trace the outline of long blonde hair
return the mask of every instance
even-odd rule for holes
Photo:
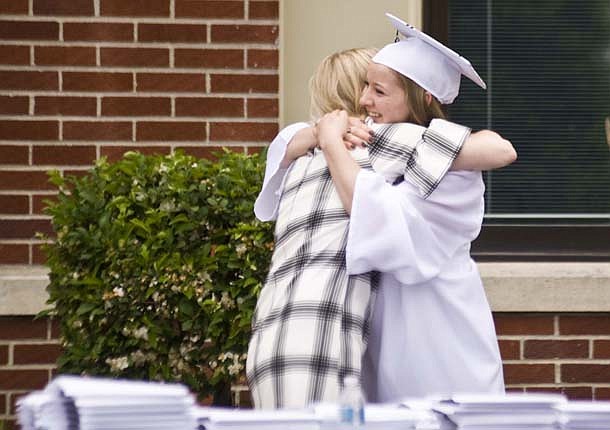
[[[407,77],[393,70],[391,71],[398,76],[406,95],[406,102],[410,116],[405,121],[428,127],[432,119],[437,118],[445,119],[446,117],[441,104],[434,96],[429,94],[426,90]]]
[[[355,48],[332,54],[323,59],[309,82],[310,100],[310,115],[312,120],[316,120],[325,114],[337,109],[346,110],[350,116],[360,116],[365,114],[365,110],[358,104],[360,99],[366,78],[367,67],[377,50],[372,48]]]

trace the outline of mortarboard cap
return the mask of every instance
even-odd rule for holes
[[[385,46],[373,57],[373,62],[384,65],[409,78],[436,97],[443,104],[450,104],[458,96],[461,77],[462,73],[485,90],[486,85],[474,69],[468,60],[426,34],[420,31],[391,14],[385,13],[395,28],[402,36],[402,40]]]

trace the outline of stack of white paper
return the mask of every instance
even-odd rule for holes
[[[429,407],[408,408],[404,405],[394,404],[369,404],[364,407],[365,422],[364,429],[369,430],[408,430],[412,429],[427,430],[438,430],[440,427],[440,423],[437,417]],[[312,408],[315,415],[320,421],[322,430],[328,430],[340,428],[337,423],[339,418],[339,405],[335,404],[317,404]]]
[[[194,399],[186,387],[176,384],[167,384],[97,378],[85,378],[70,376],[60,376],[50,383],[43,391],[30,394],[19,402],[19,422],[24,430],[39,430],[43,429],[64,430],[144,430],[148,429],[171,430],[193,430],[197,428],[194,412]]]
[[[566,404],[558,405],[556,408],[558,412],[562,430],[605,430],[610,429],[610,402],[597,402],[571,401]]]
[[[258,410],[249,410],[206,407],[199,407],[196,411],[197,420],[199,424],[199,429],[210,430],[235,429],[244,430],[319,430],[319,421],[313,413],[307,411],[293,410],[276,410],[272,411]]]
[[[525,430],[529,429],[544,430],[555,430],[558,423],[558,415],[554,407],[566,403],[566,398],[558,394],[510,394],[503,395],[457,395],[448,400],[439,402],[432,408],[446,417],[443,427],[447,429],[474,430],[480,429],[491,430]]]

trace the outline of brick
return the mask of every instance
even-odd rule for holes
[[[4,365],[8,364],[8,345],[0,345],[0,365]],[[3,409],[3,405],[0,405],[0,410]]]
[[[97,112],[97,102],[95,98],[91,97],[74,97],[52,96],[41,96],[39,97],[35,97],[34,110],[37,115],[59,115],[82,116],[96,116]]]
[[[502,359],[505,360],[516,360],[520,359],[520,342],[512,340],[498,340],[499,347]]]
[[[595,400],[610,400],[610,387],[596,387],[594,397],[595,395]]]
[[[216,43],[220,42],[231,43],[269,43],[276,44],[277,42],[279,33],[278,26],[260,25],[213,25],[211,33],[211,41]]]
[[[131,73],[98,73],[76,72],[63,72],[63,91],[89,91],[93,92],[114,91],[132,91],[133,87],[133,82]]]
[[[47,325],[46,320],[25,316],[2,316],[0,319],[0,339],[5,340],[32,339],[46,339],[47,335]]]
[[[185,153],[193,156],[198,158],[205,159],[214,160],[218,158],[215,154],[222,153],[225,148],[236,153],[244,153],[244,148],[240,146],[238,147],[205,146],[202,145],[200,146],[183,146],[178,148]]]
[[[0,394],[0,414],[4,415],[5,413],[6,415],[7,410],[6,406],[7,396],[6,394]]]
[[[166,146],[154,146],[150,147],[132,146],[101,146],[101,155],[107,158],[110,162],[114,162],[120,160],[123,156],[125,152],[132,151],[137,151],[143,154],[150,155],[166,155],[171,152],[171,148]]]
[[[211,86],[212,92],[248,93],[256,92],[267,93],[277,93],[278,89],[278,75],[236,75],[214,74],[211,77]]]
[[[5,121],[0,121],[0,140],[57,140],[59,135],[58,128],[58,123],[55,121],[15,121],[7,120]]]
[[[254,19],[279,19],[279,1],[251,1],[249,4],[249,18]]]
[[[23,65],[30,65],[30,48],[27,46],[4,45],[0,47],[0,64]]]
[[[128,42],[134,40],[134,28],[133,24],[127,23],[64,23],[63,28],[64,41],[120,41]]]
[[[554,383],[554,364],[504,364],[504,377],[506,384],[542,383]]]
[[[59,320],[54,318],[51,318],[47,320],[50,326],[51,330],[51,339],[58,339],[60,336],[60,324]]]
[[[95,48],[91,47],[47,47],[35,47],[35,64],[40,65],[61,65],[84,66],[96,66],[96,55]]]
[[[267,150],[267,146],[248,146],[245,148],[247,154],[261,154],[266,148]]]
[[[50,220],[32,219],[34,220],[11,219],[3,220],[0,226],[0,239],[30,239],[34,238],[37,232],[42,232],[50,235],[53,231],[51,227]]]
[[[72,0],[68,1],[62,0],[33,0],[33,9],[34,15],[40,15],[63,16],[67,15],[72,16],[94,16],[94,9],[93,0]]]
[[[610,335],[610,316],[603,314],[605,315],[593,316],[560,316],[559,321],[559,330],[562,335]]]
[[[22,390],[26,389],[31,390],[41,389],[45,386],[49,379],[47,370],[0,370],[0,389],[5,390],[13,390],[17,389]]]
[[[8,164],[23,165],[27,165],[29,161],[29,150],[27,146],[7,145],[0,145],[0,164]]]
[[[96,121],[94,122],[64,122],[63,129],[63,136],[64,140],[83,140],[87,141],[112,140],[132,140],[132,122],[108,122]]]
[[[21,90],[59,90],[57,72],[20,71],[0,71],[0,89]]]
[[[61,346],[58,344],[42,344],[22,345],[14,345],[13,358],[14,364],[54,364],[61,353]]]
[[[59,40],[59,24],[56,22],[24,21],[0,21],[0,39],[11,40]]]
[[[45,171],[10,171],[4,170],[0,172],[0,189],[5,190],[39,190],[43,189],[45,190],[52,189],[55,187],[48,182],[48,177]]]
[[[247,116],[253,118],[260,118],[264,117],[273,118],[277,118],[279,114],[279,105],[277,99],[247,99]]]
[[[42,249],[41,245],[35,244],[31,245],[32,251],[32,264],[37,264],[42,265],[46,264],[46,259],[47,261],[46,255]]]
[[[554,329],[553,316],[547,316],[516,314],[496,314],[494,316],[495,327],[498,335],[530,335],[537,334],[541,335],[554,333]]]
[[[593,358],[598,359],[610,359],[610,340],[593,340]]]
[[[0,195],[0,214],[29,214],[29,201],[28,196],[22,195]]]
[[[524,343],[524,358],[539,359],[573,358],[588,358],[589,354],[589,340],[526,340]]]
[[[32,213],[35,214],[40,215],[44,214],[44,210],[47,205],[46,201],[50,200],[51,201],[56,201],[58,196],[54,195],[42,194],[44,195],[32,195]]]
[[[168,17],[170,10],[169,4],[171,0],[100,0],[101,4],[100,11],[102,16],[118,16],[141,17],[152,17],[156,16],[163,17]]]
[[[593,400],[593,391],[592,387],[582,386],[584,387],[526,387],[526,393],[552,393],[563,394],[571,400]]]
[[[136,141],[202,141],[206,140],[206,130],[205,123],[201,122],[138,122],[136,128]]]
[[[23,96],[0,96],[0,114],[28,114],[29,110],[29,97]]]
[[[170,98],[154,97],[104,97],[102,100],[102,115],[107,116],[171,116],[171,102]]]
[[[278,50],[265,50],[249,49],[248,52],[248,67],[252,68],[261,69],[278,69],[279,59]]]
[[[100,57],[102,66],[137,67],[169,67],[169,49],[147,48],[101,48]]]
[[[210,141],[262,141],[269,142],[274,138],[278,131],[278,126],[274,123],[212,123],[210,129]]]
[[[244,112],[243,105],[243,99],[239,98],[198,98],[176,98],[176,116],[191,116],[214,117],[243,117]]]
[[[18,424],[16,419],[13,419],[7,418],[0,421],[4,427],[3,426],[4,430],[18,430],[22,428],[18,425]]]
[[[29,264],[29,249],[28,245],[18,244],[0,244],[0,264]]]
[[[175,13],[177,18],[233,18],[240,19],[245,17],[244,10],[244,1],[220,1],[198,0],[176,0],[175,7]]]
[[[0,2],[0,14],[28,14],[29,12],[28,0],[7,0]]]
[[[193,67],[216,68],[230,68],[232,69],[239,68],[243,69],[244,63],[244,51],[240,49],[176,49],[174,62],[176,67]]]
[[[94,146],[34,146],[32,152],[33,164],[38,165],[92,165],[96,158],[96,150]],[[89,126],[83,126],[86,130],[90,132]]]
[[[139,24],[138,29],[138,41],[145,42],[190,42],[205,43],[207,40],[207,26],[202,24]]]
[[[571,383],[581,383],[585,382],[594,383],[610,383],[610,364],[593,364],[589,363],[587,364],[561,364],[561,381]]]
[[[137,91],[172,92],[205,92],[205,78],[203,74],[197,74],[193,73],[189,74],[167,73],[166,74],[156,73],[139,73],[137,76]]]

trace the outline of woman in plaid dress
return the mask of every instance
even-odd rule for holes
[[[345,264],[345,253],[349,220],[334,186],[328,187],[329,179],[325,158],[317,150],[295,161],[287,174],[283,167],[302,150],[309,150],[318,143],[307,124],[298,124],[283,130],[270,147],[264,188],[255,207],[259,219],[271,219],[277,212],[276,247],[269,275],[259,301],[253,323],[253,334],[249,349],[247,371],[255,407],[302,407],[312,402],[336,400],[343,377],[350,374],[360,377],[361,360],[366,344],[366,333],[370,307],[373,303],[377,275],[371,272],[349,277]],[[350,156],[363,168],[369,170],[368,160],[389,185],[404,177],[418,187],[423,197],[429,195],[442,179],[469,133],[465,128],[438,119],[426,136],[422,126],[388,127],[377,130],[367,158],[366,151],[351,151]],[[348,109],[355,115],[354,100],[358,99],[363,73],[371,55],[370,51],[350,50],[325,59],[312,80],[312,87],[324,82],[326,91],[318,89],[312,103],[315,112],[322,113],[336,107]],[[497,167],[500,150],[507,144],[500,138],[481,151],[487,163],[491,158],[494,164],[485,167]],[[352,120],[352,127],[344,145],[350,147],[368,136],[368,130]],[[391,163],[386,163],[390,157],[375,155],[376,147],[398,149]],[[475,168],[482,158],[472,157],[461,161]],[[352,97],[344,101],[340,97],[348,92],[340,86],[350,86]],[[400,146],[391,146],[402,138],[402,153]],[[349,85],[355,75],[359,77],[355,85]],[[435,145],[447,150],[435,151]],[[463,151],[467,156],[477,151]]]

